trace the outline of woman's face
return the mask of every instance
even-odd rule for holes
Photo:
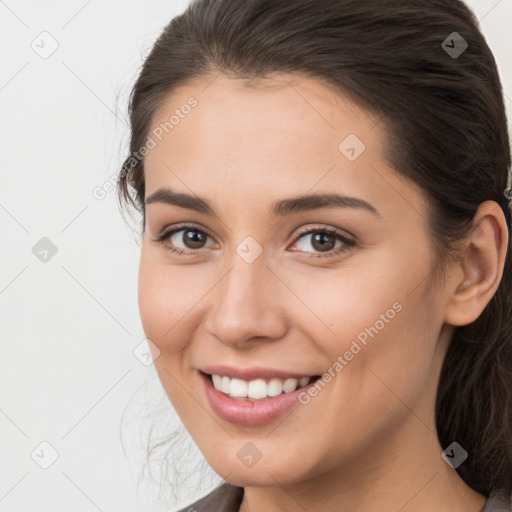
[[[449,335],[443,327],[446,299],[438,289],[431,299],[428,293],[433,258],[426,232],[427,203],[418,188],[397,175],[384,160],[386,128],[379,120],[316,80],[290,75],[256,86],[222,76],[176,89],[153,119],[145,164],[146,216],[139,275],[139,303],[144,332],[160,351],[154,363],[163,385],[179,416],[211,466],[224,478],[238,485],[272,485],[299,482],[350,467],[350,477],[357,477],[359,468],[377,467],[380,459],[409,468],[417,462],[394,456],[426,438],[434,439],[434,402],[438,376]],[[321,380],[307,384],[307,377],[325,375]],[[216,390],[206,373],[215,375]]]

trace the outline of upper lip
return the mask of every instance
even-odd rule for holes
[[[229,365],[216,364],[218,365],[209,365],[198,369],[207,374],[212,374],[249,381],[257,379],[265,379],[278,378],[282,379],[293,378],[299,379],[305,377],[313,377],[315,374],[308,373],[308,374],[272,368],[256,367],[245,368],[228,366]]]

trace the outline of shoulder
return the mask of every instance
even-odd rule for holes
[[[226,482],[224,482],[207,495],[195,502],[176,512],[238,512],[243,496],[243,487],[234,486]]]
[[[501,494],[496,493],[492,492],[486,502],[484,507],[480,512],[512,512],[512,497]]]

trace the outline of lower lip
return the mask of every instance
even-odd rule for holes
[[[207,375],[199,373],[204,383],[207,397],[211,407],[220,418],[235,424],[253,426],[265,424],[281,416],[293,407],[299,403],[298,397],[300,393],[307,391],[309,387],[314,385],[316,381],[312,382],[306,386],[289,393],[283,393],[277,396],[255,401],[234,399],[215,388]]]

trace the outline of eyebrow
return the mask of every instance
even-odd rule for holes
[[[365,210],[370,212],[380,218],[380,214],[375,207],[363,199],[332,193],[320,193],[316,194],[295,197],[277,200],[271,205],[269,213],[270,217],[280,217],[304,211],[310,211],[325,208],[352,208]],[[215,212],[208,202],[200,197],[183,193],[178,193],[167,187],[163,187],[158,189],[145,200],[146,205],[157,203],[162,203],[176,206],[196,211],[205,214],[214,216]]]

